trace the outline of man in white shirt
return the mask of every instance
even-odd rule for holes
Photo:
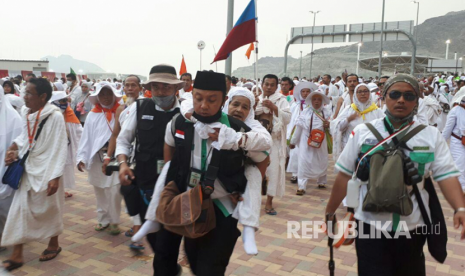
[[[82,93],[81,86],[80,88],[79,83],[75,74],[71,73],[66,75],[67,81],[67,83],[66,83],[68,87],[67,90],[67,94],[70,95],[71,102],[71,106],[73,110],[74,110],[77,104],[77,103],[76,99],[80,97]]]
[[[336,106],[339,98],[342,94],[338,88],[334,85],[331,82],[331,75],[327,74],[325,74],[322,79],[324,85],[328,86],[327,90],[325,91],[324,91],[326,96],[328,96],[331,101],[332,106],[333,110]]]
[[[176,114],[179,114],[179,102],[176,98],[177,91],[186,85],[183,81],[178,80],[175,68],[171,65],[162,64],[152,67],[148,81],[144,83],[144,87],[151,90],[152,98],[146,98],[138,101],[130,107],[118,136],[115,154],[120,164],[119,176],[120,182],[123,186],[135,185],[139,191],[139,208],[138,212],[143,223],[145,220],[147,209],[152,197],[155,185],[164,164],[164,139],[166,126]],[[156,275],[177,275],[179,268],[177,264],[178,251],[167,255],[155,253],[154,266]],[[159,239],[159,234],[165,232],[163,228],[157,233],[148,234],[147,238],[154,252],[158,251],[158,242],[166,238]],[[137,164],[133,172],[128,163],[131,148],[134,140],[136,140],[135,157]]]
[[[425,224],[417,197],[411,197],[412,205],[412,214],[403,216],[396,213],[365,211],[362,201],[366,201],[366,196],[370,188],[360,180],[356,178],[349,182],[355,173],[358,177],[356,163],[360,154],[367,154],[374,148],[378,149],[377,145],[379,140],[368,128],[365,123],[355,128],[336,164],[339,171],[326,209],[327,221],[334,219],[334,213],[346,195],[359,203],[348,206],[354,208],[358,234],[362,230],[366,238],[359,236],[355,238],[358,261],[358,271],[360,276],[371,275],[425,275],[425,258],[423,252],[423,246],[426,240],[426,235],[421,231]],[[438,130],[433,127],[427,126],[410,139],[404,146],[399,147],[411,160],[417,170],[417,175],[422,179],[418,186],[418,193],[425,204],[425,215],[430,214],[429,200],[435,198],[425,189],[426,185],[432,186],[431,180],[427,179],[431,175],[441,188],[445,198],[455,211],[454,224],[457,229],[462,224],[461,238],[465,240],[465,201],[460,184],[457,177],[461,175],[455,165],[445,141]],[[386,81],[383,97],[386,99],[386,117],[370,122],[383,138],[392,135],[404,135],[419,126],[418,122],[413,121],[420,91],[416,79],[409,75],[399,74]],[[396,138],[384,140],[388,143],[397,143]],[[409,196],[413,186],[407,186]],[[386,238],[386,232],[389,236],[394,238]],[[445,250],[445,243],[441,245]],[[410,179],[411,174],[405,178]]]
[[[180,90],[179,91],[179,99],[183,98],[186,99],[188,98],[192,98],[192,88],[193,90],[192,83],[193,83],[192,76],[190,73],[185,73],[181,76],[180,80],[184,82],[184,87]]]

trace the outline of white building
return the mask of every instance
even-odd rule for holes
[[[49,71],[49,61],[45,60],[10,60],[0,59],[0,70],[17,71],[32,71],[45,72]]]

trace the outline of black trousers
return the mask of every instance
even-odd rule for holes
[[[355,244],[358,261],[358,270],[359,276],[411,276],[422,276],[426,275],[425,266],[425,257],[423,251],[423,247],[426,240],[426,235],[421,234],[421,230],[409,232],[411,238],[401,235],[394,239],[395,232],[388,232],[392,239],[388,239],[382,233],[380,238],[376,239],[368,238],[359,238],[361,229],[365,236],[377,230],[369,224],[357,220],[357,230],[359,234],[355,240]]]
[[[224,275],[237,240],[240,235],[240,232],[237,228],[238,221],[231,216],[225,217],[218,207],[214,204],[216,219],[216,227],[205,236],[195,239],[191,239],[185,238],[184,242],[186,254],[193,274],[200,276],[220,276]]]
[[[177,264],[179,252],[182,236],[173,233],[164,229],[163,225],[157,233],[157,242],[154,250],[155,254],[154,261],[153,260],[154,275],[159,276],[176,276],[178,272],[178,264]]]
[[[141,219],[142,223],[145,222],[145,218],[148,207],[150,197],[153,192],[152,190],[144,191],[143,189],[143,194],[148,196],[143,197],[141,193],[141,189],[138,187],[136,183],[134,183],[128,186],[121,186],[120,191],[123,196],[126,205],[130,216],[134,216],[139,215]],[[155,252],[155,248],[157,237],[157,233],[149,233],[146,237],[153,251]]]

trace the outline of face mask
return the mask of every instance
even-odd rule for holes
[[[161,108],[170,108],[173,103],[175,99],[175,95],[172,95],[168,96],[152,96],[152,99],[155,103],[157,105]]]
[[[67,81],[67,86],[70,87],[72,86],[72,81]]]

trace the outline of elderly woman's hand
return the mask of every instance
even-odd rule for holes
[[[236,205],[239,203],[237,202],[243,201],[242,195],[239,193],[233,193],[229,195],[234,205]]]

